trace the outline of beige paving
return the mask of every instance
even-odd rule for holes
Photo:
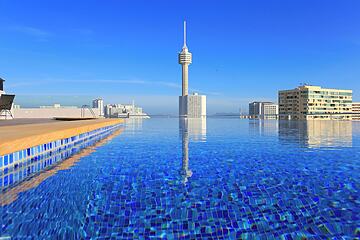
[[[42,144],[61,139],[77,135],[104,127],[118,124],[124,121],[121,119],[95,119],[93,120],[69,121],[54,121],[42,123],[26,124],[20,125],[0,126],[0,156]]]

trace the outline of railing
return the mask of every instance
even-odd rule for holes
[[[87,105],[83,105],[81,109],[81,117],[84,118],[86,114],[86,110],[87,108],[95,119],[96,117],[96,116],[94,112],[91,107]]]

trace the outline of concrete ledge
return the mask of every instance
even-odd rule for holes
[[[124,122],[122,119],[97,119],[95,120],[88,120],[74,121],[58,122],[56,121],[47,123],[35,124],[29,124],[9,126],[0,126],[0,156],[8,154],[49,142],[71,137],[77,135],[95,130],[100,128],[119,124]]]

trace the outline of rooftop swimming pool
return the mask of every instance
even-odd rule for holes
[[[26,176],[2,189],[0,193],[0,237],[16,239],[88,239],[92,238],[135,239],[161,238],[168,239],[308,239],[353,239],[360,236],[360,122],[332,121],[312,121],[308,122],[209,118],[200,120],[187,120],[154,118],[145,120],[135,119],[126,123],[122,132],[117,132],[92,146],[80,151],[68,149],[70,158],[56,162],[51,166],[35,168]]]

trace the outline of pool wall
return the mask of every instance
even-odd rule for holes
[[[23,178],[48,166],[65,159],[73,155],[82,149],[87,147],[104,138],[120,128],[123,125],[118,123],[113,125],[98,128],[94,130],[67,137],[67,138],[60,139],[44,143],[14,152],[8,154],[0,155],[0,189],[6,188],[6,187]],[[18,175],[11,174],[9,173],[18,172]],[[22,171],[18,170],[22,169]]]

